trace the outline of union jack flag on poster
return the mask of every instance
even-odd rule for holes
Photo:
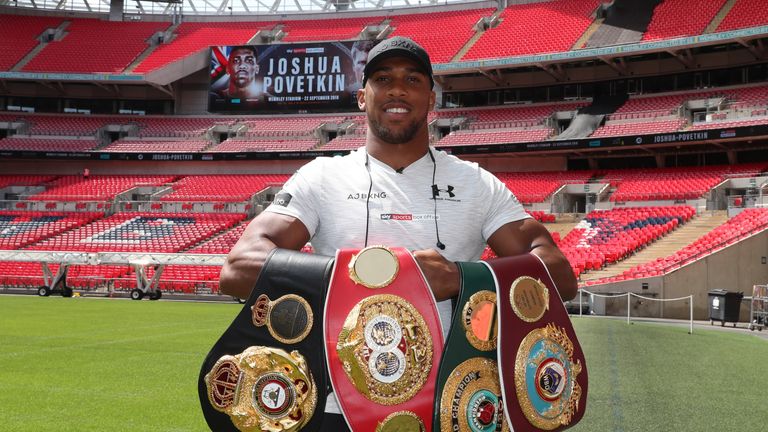
[[[211,62],[210,77],[211,87],[215,89],[226,87],[228,85],[229,77],[227,70],[229,54],[233,48],[230,46],[213,46],[211,49]]]

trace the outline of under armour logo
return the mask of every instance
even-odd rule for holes
[[[437,184],[433,184],[432,187],[432,192],[433,198],[439,197],[441,192],[447,192],[450,198],[454,198],[455,194],[453,193],[454,187],[448,184],[446,189],[440,189]]]

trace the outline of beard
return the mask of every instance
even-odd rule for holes
[[[411,141],[417,134],[422,124],[426,121],[426,116],[422,121],[415,120],[405,126],[398,131],[393,130],[379,123],[376,119],[370,118],[369,123],[371,132],[378,138],[387,143],[392,144],[402,144]]]

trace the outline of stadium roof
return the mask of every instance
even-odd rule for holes
[[[123,10],[127,14],[169,14],[181,12],[186,15],[250,15],[323,12],[380,10],[384,9],[452,4],[478,3],[482,0],[125,0]],[[111,0],[0,0],[0,5],[50,10],[106,13],[110,11]]]

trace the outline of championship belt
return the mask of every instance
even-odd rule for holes
[[[198,382],[199,398],[206,421],[213,431],[315,431],[320,429],[327,392],[325,361],[322,351],[322,330],[318,324],[321,320],[322,303],[332,268],[333,258],[280,249],[275,249],[268,257],[249,298],[241,311],[208,354],[202,366]]]
[[[504,418],[497,360],[497,325],[496,288],[492,272],[482,263],[457,262],[461,277],[460,291],[439,369],[435,397],[435,414],[433,422],[433,431],[491,432],[500,431],[508,432],[509,428]]]
[[[493,271],[498,289],[499,325],[499,345],[498,354],[502,392],[506,417],[514,431],[560,430],[573,426],[581,419],[585,411],[587,395],[587,370],[584,356],[561,298],[543,262],[536,255],[526,254],[519,256],[494,259],[486,263]]]
[[[413,256],[403,248],[391,249],[381,246],[372,246],[359,251],[345,249],[337,252],[336,263],[326,303],[325,326],[326,351],[331,382],[345,418],[352,431],[431,431],[434,390],[438,364],[443,348],[442,332],[434,297]]]

